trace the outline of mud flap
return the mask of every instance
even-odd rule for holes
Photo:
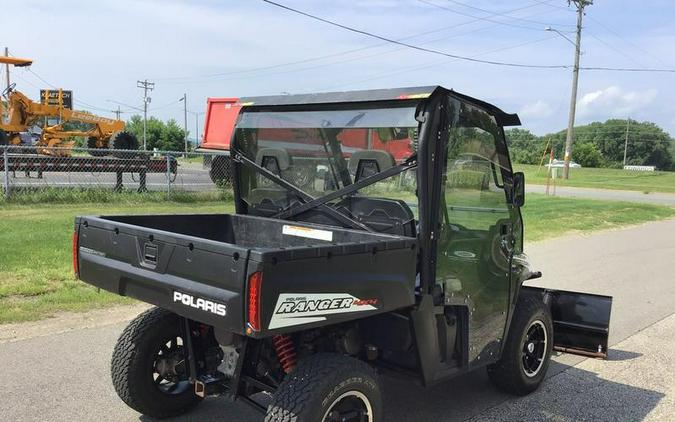
[[[527,286],[523,286],[523,290],[534,291],[541,294],[544,301],[551,309],[554,329],[554,349],[563,352],[585,356],[607,359],[609,326],[611,311],[612,297],[600,295],[566,291],[551,290]]]

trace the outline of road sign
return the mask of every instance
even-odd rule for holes
[[[62,105],[63,107],[68,109],[72,109],[72,90],[40,90],[40,100],[42,104],[46,104],[56,106]],[[61,95],[61,101],[59,101],[59,95]]]

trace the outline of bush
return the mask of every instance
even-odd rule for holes
[[[490,181],[487,174],[481,171],[467,170],[452,170],[447,175],[449,185],[457,188],[486,190],[489,185]]]

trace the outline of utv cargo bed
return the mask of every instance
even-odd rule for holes
[[[284,331],[301,324],[308,327],[322,325],[325,317],[312,316],[312,307],[323,306],[333,310],[337,319],[347,320],[364,316],[363,311],[374,314],[413,305],[417,248],[416,239],[246,215],[194,214],[186,215],[79,216],[75,222],[75,263],[81,279],[100,288],[162,307],[181,315],[232,332],[260,336]],[[247,293],[251,287],[260,289],[260,322],[256,330],[249,329]],[[321,284],[340,287],[338,291],[322,289]]]

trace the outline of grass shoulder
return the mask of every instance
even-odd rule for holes
[[[621,169],[595,168],[572,168],[570,172],[570,178],[566,180],[559,178],[555,182],[559,186],[581,187],[603,189],[640,191],[645,193],[656,192],[675,193],[675,172],[665,172],[661,171],[649,172],[628,171]],[[525,172],[526,183],[533,184],[545,185],[547,177],[547,167],[534,165],[516,164],[513,170]],[[558,174],[561,175],[562,169],[558,169]]]

